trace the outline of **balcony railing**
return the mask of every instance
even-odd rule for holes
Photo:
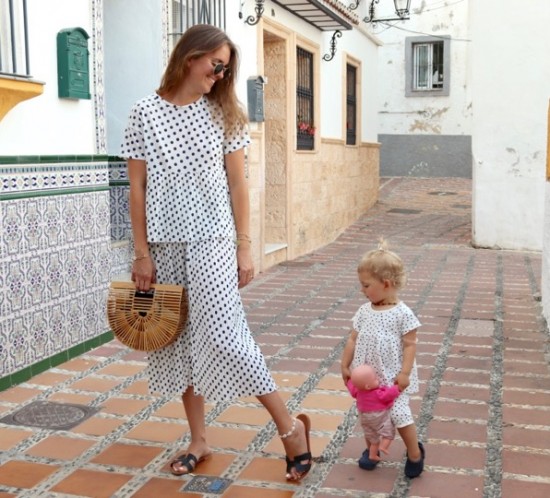
[[[27,4],[26,0],[0,0],[0,74],[28,78],[30,78],[29,52],[28,45]]]

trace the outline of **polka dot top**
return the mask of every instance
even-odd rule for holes
[[[228,137],[224,136],[223,114],[220,108],[204,96],[189,105],[179,106],[169,103],[155,93],[137,102],[131,110],[121,150],[122,157],[146,161],[147,169],[146,212],[148,242],[187,242],[234,236],[234,223],[223,156],[249,145],[250,141],[247,131],[243,129]]]
[[[360,307],[353,319],[353,328],[358,333],[354,355],[351,367],[352,369],[361,364],[367,363],[374,368],[380,380],[380,385],[391,386],[401,369],[403,358],[402,336],[413,330],[418,328],[421,324],[410,308],[405,303],[400,302],[392,308],[384,310],[375,310],[369,302]],[[410,376],[410,384],[404,392],[411,393],[418,392],[418,377],[415,361]]]

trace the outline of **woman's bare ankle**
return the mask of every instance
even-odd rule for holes
[[[293,421],[292,428],[287,432],[283,434],[279,434],[287,455],[292,461],[297,456],[307,451],[307,445],[305,441],[305,428],[303,423],[299,420],[294,418]],[[300,444],[304,439],[304,445]]]

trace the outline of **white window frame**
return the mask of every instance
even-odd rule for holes
[[[412,37],[406,38],[405,45],[406,52],[405,57],[406,65],[406,96],[411,97],[434,96],[450,96],[450,36],[440,36],[436,37],[428,36],[424,37]],[[434,61],[434,47],[442,44],[443,54],[442,61]],[[442,71],[435,67],[436,63],[443,65]],[[423,66],[425,71],[424,78],[421,78],[421,70]],[[419,62],[423,51],[425,57],[425,61]]]

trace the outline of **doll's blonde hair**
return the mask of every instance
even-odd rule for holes
[[[367,252],[360,261],[357,270],[359,272],[367,272],[374,277],[382,281],[389,280],[396,289],[400,289],[406,284],[406,274],[403,262],[397,254],[389,250],[387,242],[381,238],[377,249]]]

